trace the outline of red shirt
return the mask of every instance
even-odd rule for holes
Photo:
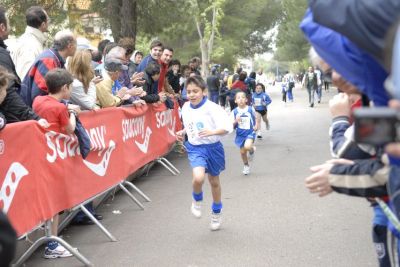
[[[159,93],[163,91],[164,89],[164,85],[166,77],[166,76],[168,69],[168,64],[165,63],[160,60],[158,62],[160,65],[160,74],[158,82],[158,91]]]
[[[246,92],[247,88],[247,85],[242,81],[238,80],[234,82],[231,87],[233,89],[239,89],[245,92]]]
[[[35,98],[32,106],[34,111],[41,117],[47,120],[50,124],[49,129],[57,132],[66,133],[65,128],[69,122],[69,115],[67,107],[56,99],[48,95],[44,96],[38,96]]]

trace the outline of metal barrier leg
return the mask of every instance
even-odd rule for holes
[[[85,206],[81,204],[79,207],[91,220],[92,221],[98,226],[101,230],[111,241],[116,242],[117,240],[100,222],[84,207]]]
[[[162,158],[155,159],[157,160],[155,161],[159,163],[164,167],[170,172],[174,175],[175,175],[179,174],[177,173],[171,168],[163,161],[163,158]]]
[[[86,266],[93,266],[93,264],[80,253],[79,254],[78,250],[72,247],[64,240],[56,236],[51,235],[51,227],[52,223],[51,220],[47,220],[45,224],[45,236],[40,238],[34,242],[30,248],[17,260],[18,261],[12,265],[16,267],[17,267],[22,265],[32,254],[35,251],[42,245],[50,241],[56,241],[60,243],[62,245],[72,254]]]
[[[144,207],[139,200],[136,199],[129,191],[121,182],[119,185],[119,186],[136,204],[143,210],[144,210]]]
[[[58,230],[59,233],[66,227],[77,214],[79,211],[79,209],[75,210],[71,210],[70,212],[59,225]]]
[[[160,158],[168,165],[178,174],[180,174],[180,171],[169,161],[164,157]]]
[[[138,188],[131,182],[127,181],[125,181],[122,183],[130,187],[134,190],[140,195],[148,202],[151,202],[151,199],[146,195]]]

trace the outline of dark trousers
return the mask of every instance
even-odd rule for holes
[[[378,259],[380,267],[390,267],[390,261],[388,253],[387,240],[387,227],[382,225],[373,225],[372,233],[373,241]]]
[[[316,91],[313,87],[309,86],[308,85],[307,89],[309,97],[309,104],[313,106],[314,105],[315,91]]]

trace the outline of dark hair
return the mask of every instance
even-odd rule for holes
[[[188,65],[181,65],[181,73],[183,74],[186,69],[189,69],[190,71],[190,66]]]
[[[10,81],[14,79],[14,76],[8,72],[8,71],[5,67],[1,66],[0,67],[0,88],[1,90],[4,86],[7,89],[8,86]]]
[[[187,88],[189,84],[193,84],[202,89],[202,91],[206,90],[207,86],[205,82],[204,81],[201,76],[197,75],[195,76],[188,77],[188,79],[186,81],[186,86]]]
[[[112,48],[113,50],[113,48],[118,46],[119,45],[114,42],[108,42],[103,51],[103,55],[107,55],[110,51]]]
[[[39,28],[43,22],[47,22],[48,18],[45,11],[42,7],[38,6],[33,6],[29,8],[28,8],[26,12],[26,21],[27,25],[32,27],[35,28]]]
[[[92,58],[92,61],[99,62],[102,60],[102,55],[99,51],[95,50],[90,50]]]
[[[242,72],[242,68],[240,66],[238,69],[237,67],[236,73],[239,74]]]
[[[265,87],[263,83],[258,83],[257,82],[256,87],[259,86],[263,87],[262,88],[262,91],[265,91]]]
[[[149,63],[145,69],[145,71],[149,76],[153,76],[160,73],[160,65],[157,63],[150,63],[150,65]]]
[[[137,51],[135,54],[135,58],[137,55],[141,55],[143,58],[144,54],[140,51]]]
[[[152,42],[150,46],[150,49],[153,49],[155,47],[161,47],[163,51],[163,49],[164,47],[161,41],[157,40],[156,40],[152,41]]]
[[[179,60],[178,59],[175,59],[171,60],[171,61],[169,65],[171,66],[175,65],[179,65],[179,69],[181,66],[181,64]]]
[[[245,81],[245,80],[247,77],[247,72],[243,71],[241,73],[240,71],[239,78],[240,81]]]
[[[190,59],[189,63],[200,63],[201,61],[199,57],[194,57]]]
[[[126,50],[125,55],[129,55],[133,54],[133,53],[135,49],[135,40],[132,38],[127,37],[119,40],[118,45]]]
[[[6,9],[4,7],[0,6],[0,24],[3,24],[8,27],[7,22],[6,13]]]
[[[98,50],[103,56],[104,54],[104,50],[108,43],[109,45],[110,41],[111,40],[105,39],[101,41],[100,41],[98,45]]]
[[[234,98],[236,100],[237,95],[242,94],[246,97],[246,93],[243,91],[240,90],[236,92]]]
[[[168,50],[172,52],[174,52],[173,48],[169,47],[170,46],[166,46],[162,49],[164,50]]]
[[[256,72],[252,71],[249,75],[250,78],[256,79]]]
[[[64,85],[68,85],[72,84],[73,80],[73,77],[67,70],[59,68],[58,68],[50,70],[45,76],[45,79],[47,87],[49,93],[54,94],[59,93]]]

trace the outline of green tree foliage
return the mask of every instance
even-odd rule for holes
[[[0,3],[7,11],[7,15],[10,21],[11,33],[17,36],[21,35],[25,31],[26,25],[25,12],[29,7],[34,6],[42,6],[47,12],[51,20],[50,35],[52,35],[63,26],[65,27],[64,23],[67,18],[67,11],[65,7],[65,0],[26,0],[22,1],[8,0],[2,0]]]
[[[307,7],[307,0],[283,0],[282,3],[283,15],[280,22],[279,27],[279,31],[277,37],[277,50],[274,57],[278,60],[289,61],[300,61],[308,56],[309,45],[303,34],[299,28],[299,24],[304,16],[305,11]]]

